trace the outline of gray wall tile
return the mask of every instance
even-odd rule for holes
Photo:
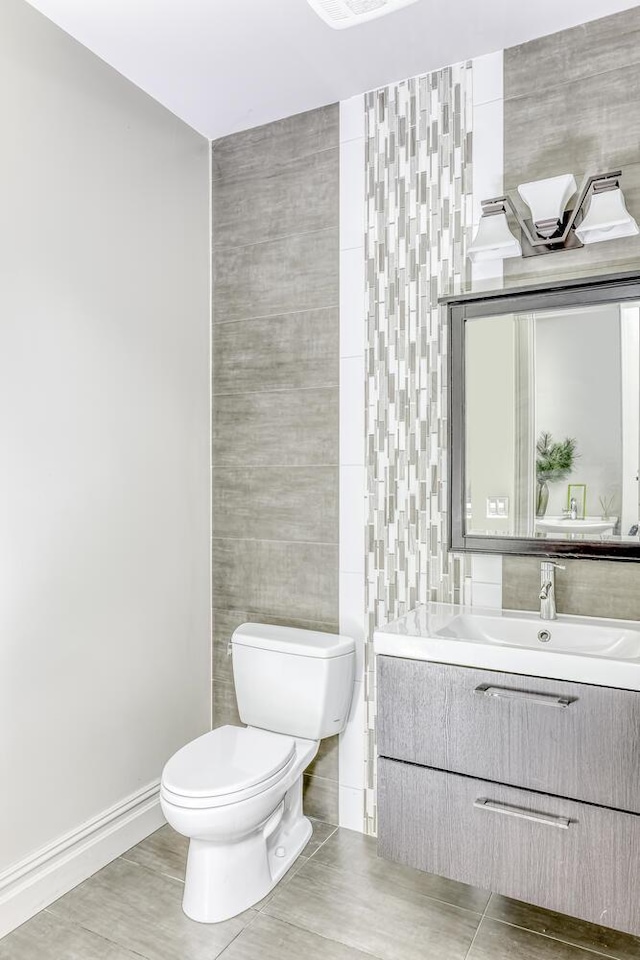
[[[338,463],[338,387],[316,389],[228,395],[215,397],[213,428],[213,466],[282,465],[325,465]]]
[[[214,598],[219,607],[244,608],[255,614],[323,621],[329,621],[337,616],[338,588],[338,545],[242,540],[213,540]]]
[[[308,816],[320,818],[330,823],[338,823],[338,786],[337,781],[304,774],[303,783],[303,799],[304,811]]]
[[[212,694],[213,716],[212,725],[214,729],[227,724],[237,726],[242,724],[238,711],[235,689],[233,682],[227,682],[215,679],[212,684]]]
[[[214,251],[214,284],[215,322],[261,317],[337,305],[339,296],[338,267],[339,252],[337,227],[311,233],[239,247],[216,247]]]
[[[537,91],[543,89],[541,82],[544,77],[544,87],[560,82],[570,82],[630,66],[640,62],[640,7],[636,6],[628,10],[584,24],[507,49],[504,54],[505,74],[505,98],[528,96],[532,93],[531,78],[534,72],[538,78]]]
[[[339,104],[334,104],[290,117],[259,127],[240,132],[215,141],[213,145],[213,179],[253,175],[257,173],[262,175],[283,165],[287,165],[294,159],[323,151],[335,147],[339,139]]]
[[[305,772],[309,775],[334,781],[338,781],[338,770],[339,740],[337,736],[321,740],[318,752],[316,756]]]
[[[213,221],[215,225],[214,245],[232,247],[297,234],[307,233],[337,226],[339,221],[339,162],[337,145],[328,150],[294,159],[273,169],[262,170],[253,176],[222,180],[216,187],[214,194]]]
[[[337,466],[296,467],[266,466],[256,467],[241,466],[230,468],[219,467],[213,470],[213,528],[215,538],[246,538],[337,543],[339,471]]]
[[[339,344],[339,314],[337,306],[321,309],[251,320],[215,324],[213,332],[213,394],[268,391],[280,389],[305,388],[338,384]]]
[[[637,163],[640,134],[640,62],[603,75],[592,75],[579,81],[546,86],[541,95],[537,84],[531,86],[529,96],[505,101],[505,140],[508,151],[505,155],[505,186],[510,190],[519,183],[570,172],[579,179],[585,174],[616,169],[619,165]]]
[[[597,560],[563,560],[559,561],[567,568],[556,572],[556,596],[559,613],[567,614],[640,620],[640,568],[638,564]],[[505,556],[503,560],[503,608],[508,609],[539,610],[540,570],[540,559]]]
[[[214,636],[214,724],[238,721],[231,665],[225,648],[236,625],[251,620],[338,631],[338,529],[339,237],[339,111],[336,105],[226,138],[213,144],[214,268],[213,390]],[[323,774],[312,778],[311,811],[328,821],[337,819],[337,742],[328,741],[310,771]]]

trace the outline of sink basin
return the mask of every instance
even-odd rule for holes
[[[560,615],[556,621],[543,621],[537,613],[500,610],[450,604],[429,603],[419,607],[402,618],[374,632],[374,650],[379,654],[438,662],[629,689],[640,690],[640,622]]]
[[[593,534],[598,535],[611,534],[617,523],[617,517],[605,520],[597,517],[589,517],[574,520],[561,516],[552,516],[536,519],[536,529],[542,532],[550,532],[572,534]]]
[[[434,633],[439,637],[529,648],[547,652],[562,652],[627,660],[640,659],[640,631],[620,625],[614,621],[583,622],[581,618],[559,617],[557,621],[544,622],[539,618],[516,613],[504,616],[495,616],[473,613],[455,615],[446,626]]]

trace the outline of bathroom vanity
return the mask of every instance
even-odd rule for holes
[[[374,640],[377,655],[379,855],[384,858],[629,933],[640,933],[640,624],[566,616],[547,624],[534,614],[486,611],[445,604],[428,604],[376,632]]]

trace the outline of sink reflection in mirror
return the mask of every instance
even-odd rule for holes
[[[506,313],[469,318],[465,324],[466,494],[466,535],[516,537],[561,540],[637,540],[635,527],[639,519],[640,409],[640,303],[628,301],[581,305],[522,313]]]

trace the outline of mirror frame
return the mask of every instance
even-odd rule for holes
[[[635,271],[584,279],[558,281],[488,292],[480,292],[443,297],[439,302],[447,307],[448,349],[448,432],[449,454],[448,497],[448,544],[450,552],[536,556],[588,558],[635,561],[640,560],[640,542],[580,541],[494,536],[470,536],[465,533],[465,456],[466,434],[465,399],[465,324],[468,320],[505,314],[535,311],[640,299],[640,272]]]

